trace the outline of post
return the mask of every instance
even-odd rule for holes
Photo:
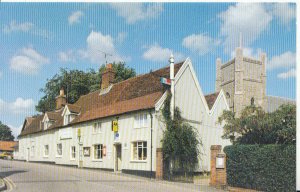
[[[208,183],[212,186],[221,188],[226,186],[227,182],[226,175],[226,155],[223,153],[221,153],[222,146],[220,145],[212,145],[211,148],[211,168],[210,183]]]
[[[149,112],[151,120],[151,131],[150,135],[151,143],[151,147],[150,151],[151,149],[150,157],[151,155],[150,164],[151,168],[150,169],[150,179],[152,179],[153,170],[152,167],[152,163],[153,165],[152,160],[153,156],[152,153],[153,145],[152,141],[153,127],[153,116],[151,112],[151,109]]]
[[[174,79],[175,81],[174,76],[174,57],[172,53],[170,56],[169,62],[170,64],[170,72],[171,88],[171,96],[172,94],[171,100],[170,107],[171,115],[172,120],[174,116],[175,100],[175,84]]]

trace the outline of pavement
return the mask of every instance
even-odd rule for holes
[[[92,169],[78,169],[78,168],[53,165],[38,163],[32,163],[16,161],[0,160],[0,178],[3,178],[7,183],[7,191],[34,192],[38,192],[42,191],[47,192],[78,192],[82,191],[113,192],[141,192],[139,191],[148,192],[193,192],[225,192],[222,190],[213,188],[208,185],[206,181],[196,184],[186,183],[182,183],[163,181],[146,178],[124,174],[117,174],[105,171]]]

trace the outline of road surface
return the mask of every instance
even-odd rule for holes
[[[101,192],[159,192],[177,192],[190,191],[188,192],[201,191],[205,192],[222,191],[210,187],[206,185],[201,185],[178,183],[163,181],[151,180],[147,178],[140,177],[122,174],[115,174],[115,173],[98,170],[88,169],[81,169],[70,167],[37,163],[33,163],[5,160],[0,160],[0,177],[4,178],[8,186],[8,191],[25,192],[86,192],[90,191]]]

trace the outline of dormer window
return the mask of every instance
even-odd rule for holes
[[[73,119],[71,114],[67,114],[69,115],[65,115],[64,118],[64,125],[68,125]]]
[[[44,129],[45,130],[47,130],[52,124],[52,122],[50,121],[46,121],[43,123]]]

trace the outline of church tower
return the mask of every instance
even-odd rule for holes
[[[267,106],[266,89],[266,64],[265,66],[266,54],[261,52],[259,59],[248,57],[243,55],[243,49],[239,46],[235,51],[235,57],[229,61],[223,64],[219,58],[216,61],[216,92],[223,90],[226,96],[230,109],[235,112],[239,116],[241,112],[245,107],[250,105],[261,106],[265,111]]]

